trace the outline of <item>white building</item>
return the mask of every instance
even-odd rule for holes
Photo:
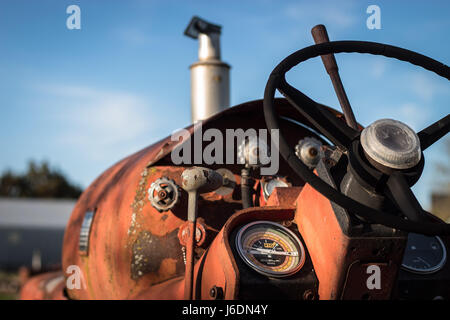
[[[27,266],[34,269],[46,268],[50,266],[60,264],[61,258],[62,243],[64,234],[64,230],[76,201],[72,200],[42,199],[6,198],[0,198],[0,269],[16,269],[21,266]]]

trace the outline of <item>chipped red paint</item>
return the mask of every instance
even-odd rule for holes
[[[277,187],[279,188],[275,188],[271,195],[269,197],[266,204],[268,206],[279,206],[286,205],[284,206],[294,205],[302,189],[302,187]]]
[[[372,299],[389,299],[397,275],[406,244],[406,235],[395,235],[383,237],[366,237],[348,236],[343,232],[335,215],[330,201],[307,184],[302,190],[296,202],[296,210],[295,221],[309,251],[319,283],[319,298],[323,300],[332,300],[344,298],[349,299],[364,299],[364,295],[368,295]],[[355,271],[361,271],[361,268],[355,268],[362,262],[376,264],[381,259],[388,263],[390,268],[384,268],[383,280],[385,280],[383,290],[374,294],[365,286],[367,274]],[[387,248],[382,257],[376,254],[380,248]],[[358,275],[350,280],[347,274]]]
[[[65,286],[65,282],[64,275],[60,272],[49,272],[34,277],[29,280],[22,288],[20,294],[20,298],[23,300],[67,300],[63,293]]]
[[[194,275],[193,288],[194,290],[193,299],[209,300],[213,299],[210,294],[211,288],[216,287],[223,289],[223,298],[228,300],[237,299],[239,290],[239,271],[237,266],[228,240],[231,232],[238,226],[258,219],[274,221],[284,221],[294,219],[295,207],[280,207],[252,208],[244,209],[232,216],[223,227],[222,231],[218,234],[206,253],[197,262],[194,268]],[[133,299],[143,299],[180,300],[184,299],[184,287],[185,280],[183,276],[154,286],[137,294]]]
[[[183,253],[177,236],[179,229],[186,221],[187,195],[182,189],[180,200],[170,211],[158,212],[147,199],[147,192],[152,182],[161,177],[168,177],[181,186],[181,174],[186,167],[174,166],[170,158],[170,153],[178,142],[174,142],[168,137],[122,160],[104,172],[83,192],[76,205],[67,226],[64,238],[62,264],[64,270],[73,265],[79,266],[82,272],[83,288],[74,290],[66,289],[70,299],[182,298],[184,290],[184,268]],[[240,165],[217,165],[195,164],[215,169],[226,167],[234,173],[237,186],[231,194],[223,196],[213,193],[201,195],[199,199],[199,218],[206,230],[206,239],[195,249],[196,257],[194,288],[195,297],[208,299],[211,285],[223,286],[225,298],[235,299],[238,291],[239,277],[227,240],[229,230],[239,221],[243,223],[253,216],[273,218],[273,214],[288,211],[293,215],[292,195],[278,196],[278,190],[273,197],[279,197],[277,207],[267,207],[240,211]],[[262,101],[258,100],[228,109],[203,122],[203,129],[216,128],[220,130],[240,128],[245,130],[249,128],[262,129],[266,128],[262,110]],[[88,254],[84,256],[80,255],[78,249],[79,235],[85,212],[95,211],[90,233]],[[40,276],[31,279],[24,288],[22,297],[38,299],[47,297],[39,286]],[[284,99],[277,99],[276,103],[281,115],[307,125],[308,121],[293,110]],[[319,137],[307,129],[284,120],[283,126],[287,130],[295,130],[296,134],[289,138],[292,145],[305,136]],[[280,166],[281,175],[294,177],[293,185],[302,186],[303,182],[293,174],[288,166]],[[153,246],[155,242],[160,244],[160,248]],[[188,130],[192,135],[193,125]],[[289,209],[280,205],[289,204]]]

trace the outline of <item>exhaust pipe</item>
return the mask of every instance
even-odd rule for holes
[[[221,61],[220,44],[220,40],[221,26],[210,23],[198,17],[194,16],[191,20],[184,33],[186,36],[199,40],[199,60],[190,66],[191,76],[191,119],[193,123],[208,118],[230,106],[230,84],[229,71],[231,67],[228,64]]]

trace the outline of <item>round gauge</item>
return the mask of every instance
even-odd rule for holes
[[[402,268],[413,273],[426,274],[437,272],[443,267],[446,261],[447,253],[444,244],[440,238],[436,236],[427,236],[419,234],[410,233],[408,236],[407,246],[404,255],[402,264]]]
[[[236,238],[236,246],[239,254],[246,264],[259,273],[272,277],[284,277],[292,275],[301,269],[305,261],[305,250],[299,238],[291,231],[280,224],[268,221],[256,221],[248,224],[242,227],[239,231]]]
[[[263,184],[263,192],[265,200],[269,199],[268,198],[272,193],[276,187],[288,187],[288,184],[284,181],[278,178],[273,179],[269,180]]]

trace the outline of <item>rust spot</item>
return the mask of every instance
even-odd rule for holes
[[[165,258],[161,263],[160,268],[158,271],[159,276],[162,278],[168,278],[175,274],[177,269],[177,265],[178,261],[176,259],[170,258]]]
[[[163,261],[169,259],[176,261],[175,268],[171,268],[172,272],[164,271],[167,277],[168,276],[182,275],[184,268],[181,246],[178,239],[178,228],[172,232],[162,237],[153,235],[148,231],[140,232],[132,248],[132,252],[131,275],[132,279],[136,280],[148,273],[156,273],[161,269]]]
[[[150,168],[145,168],[141,174],[141,179],[140,179],[134,200],[131,206],[132,210],[131,223],[128,231],[128,235],[134,234],[139,226],[136,220],[137,216],[141,213],[144,206],[147,201],[146,194],[147,179],[148,179]]]

